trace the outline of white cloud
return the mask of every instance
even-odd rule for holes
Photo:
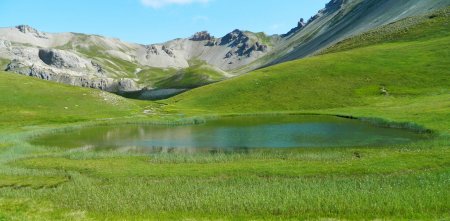
[[[154,8],[160,8],[165,6],[174,4],[179,5],[183,5],[195,3],[207,3],[211,0],[141,0],[141,3],[146,6]]]

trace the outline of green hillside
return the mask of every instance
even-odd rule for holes
[[[191,60],[188,68],[178,70],[173,74],[155,83],[156,88],[168,88],[187,89],[194,88],[202,86],[225,79],[225,73],[209,65],[205,61]]]
[[[129,116],[138,113],[140,107],[136,102],[102,91],[85,88],[70,86],[5,72],[0,72],[0,128],[11,127],[16,127],[26,125],[57,124],[84,121],[97,119]]]
[[[400,118],[413,120],[402,115],[408,114],[423,113],[429,111],[448,116],[447,108],[449,104],[450,80],[450,29],[448,13],[432,18],[411,30],[410,33],[423,32],[433,32],[435,35],[424,35],[411,38],[406,34],[404,39],[396,35],[395,42],[389,37],[384,38],[387,42],[360,48],[342,51],[290,62],[255,71],[247,75],[193,90],[173,98],[168,101],[173,109],[179,109],[187,113],[233,113],[294,111],[313,112],[321,112],[332,109],[339,113],[357,113],[356,108],[360,111],[370,109],[371,115],[390,116],[386,112],[393,111],[391,115]],[[433,125],[442,129],[449,125]],[[423,119],[416,119],[422,123],[428,123]],[[419,108],[409,109],[413,104]],[[358,44],[354,38],[352,44]],[[366,38],[360,38],[362,42]]]

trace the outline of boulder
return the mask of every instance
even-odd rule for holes
[[[67,68],[71,69],[72,68],[83,68],[80,64],[80,60],[78,57],[68,53],[67,52],[53,49],[39,49],[38,55],[41,60],[47,65],[62,69]]]
[[[133,79],[123,78],[118,81],[118,91],[121,92],[131,92],[140,90],[142,88],[139,88],[135,81],[131,80]]]

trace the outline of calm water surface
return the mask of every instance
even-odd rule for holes
[[[80,148],[98,150],[107,150],[111,149],[125,151],[152,152],[194,152],[219,150],[226,151],[233,151],[263,148],[339,147],[354,146],[378,146],[407,143],[423,139],[424,135],[418,134],[409,130],[379,127],[357,120],[326,116],[265,116],[249,117],[229,117],[216,120],[211,120],[204,124],[198,125],[176,126],[158,126],[140,125],[104,126],[92,127],[79,130],[45,136],[35,139],[34,144],[67,148]]]

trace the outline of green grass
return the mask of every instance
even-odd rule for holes
[[[257,37],[261,44],[268,45],[268,46],[272,46],[273,44],[273,39],[269,36],[268,36],[263,32],[257,32],[259,33],[255,33],[253,34]]]
[[[67,177],[51,177],[29,176],[10,176],[0,175],[0,188],[8,187],[19,188],[25,187],[38,188],[46,188],[55,187],[64,182],[65,182],[69,181]]]
[[[202,87],[159,103],[132,101],[91,89],[72,87],[12,74],[0,73],[0,185],[0,220],[139,220],[143,219],[158,220],[212,220],[288,220],[321,219],[356,220],[366,219],[399,220],[445,220],[450,218],[450,110],[450,66],[448,17],[439,17],[408,29],[408,34],[388,34],[396,38],[375,36],[373,41],[362,42],[364,38],[353,38],[332,53],[291,62],[256,71],[247,75]],[[307,149],[251,151],[247,153],[185,154],[138,154],[111,152],[90,152],[32,145],[28,141],[36,136],[95,124],[144,123],[164,122],[177,124],[196,122],[223,115],[261,114],[306,113],[357,116],[384,126],[398,126],[421,131],[428,129],[433,131],[432,139],[409,144],[381,147],[321,148]],[[144,70],[150,75],[164,75],[158,70]],[[143,109],[152,109],[156,115],[142,115]],[[382,87],[387,90],[388,94],[381,92]],[[365,46],[355,48],[351,45]]]
[[[0,71],[1,71],[5,70],[10,61],[5,59],[0,59]]]
[[[105,177],[109,178],[122,177],[178,178],[183,177],[199,178],[228,177],[282,177],[286,178],[320,176],[354,176],[379,174],[406,173],[410,171],[433,170],[440,170],[450,162],[446,157],[450,152],[447,148],[435,148],[431,150],[421,149],[421,145],[402,146],[393,150],[380,148],[374,149],[357,149],[331,150],[317,149],[313,151],[287,151],[283,153],[264,152],[236,155],[219,154],[209,158],[205,156],[186,158],[181,155],[177,156],[182,158],[166,159],[164,155],[157,155],[149,157],[103,158],[81,159],[72,156],[30,159],[20,162],[14,166],[39,169],[55,169],[62,168],[86,173],[95,177]],[[355,151],[364,157],[361,158],[355,157]],[[414,146],[414,151],[401,148],[410,148]],[[445,141],[435,142],[439,144],[445,144]],[[435,161],[428,161],[431,157]],[[401,165],[396,163],[402,161]],[[323,156],[321,152],[326,152]]]
[[[283,151],[253,152],[246,154],[187,155],[157,154],[146,156],[111,156],[107,153],[57,153],[53,156],[35,157],[13,163],[14,167],[35,169],[41,171],[65,171],[72,179],[56,188],[36,190],[30,189],[9,189],[3,192],[2,197],[29,199],[33,202],[52,202],[58,213],[62,211],[81,211],[89,217],[100,219],[108,218],[117,219],[125,218],[130,219],[178,219],[198,218],[215,219],[219,218],[232,219],[304,219],[322,217],[345,219],[375,218],[432,219],[447,217],[449,194],[449,153],[447,140],[438,139],[433,141],[385,148],[342,148]]]
[[[107,54],[103,48],[99,46],[90,46],[88,49],[79,47],[77,49],[78,52],[92,59],[101,64],[104,69],[109,73],[114,74],[116,78],[136,78],[135,72],[139,68],[141,68],[141,66],[133,62],[123,60]]]
[[[175,88],[179,89],[194,88],[206,85],[211,83],[220,81],[225,79],[224,73],[212,67],[205,62],[201,61],[192,60],[189,67],[184,69],[179,70],[173,75],[159,81],[154,84],[158,88]]]
[[[105,118],[111,118],[129,116],[140,114],[141,108],[137,102],[131,101],[102,91],[70,86],[46,81],[10,73],[0,72],[0,105],[0,127],[3,128],[13,126],[27,126],[45,124],[59,124]]]
[[[164,69],[158,68],[146,68],[137,73],[138,80],[139,79],[138,83],[142,85],[147,85],[151,87],[156,87],[157,82],[163,81],[165,79],[176,74],[177,73],[177,69],[173,68]]]

